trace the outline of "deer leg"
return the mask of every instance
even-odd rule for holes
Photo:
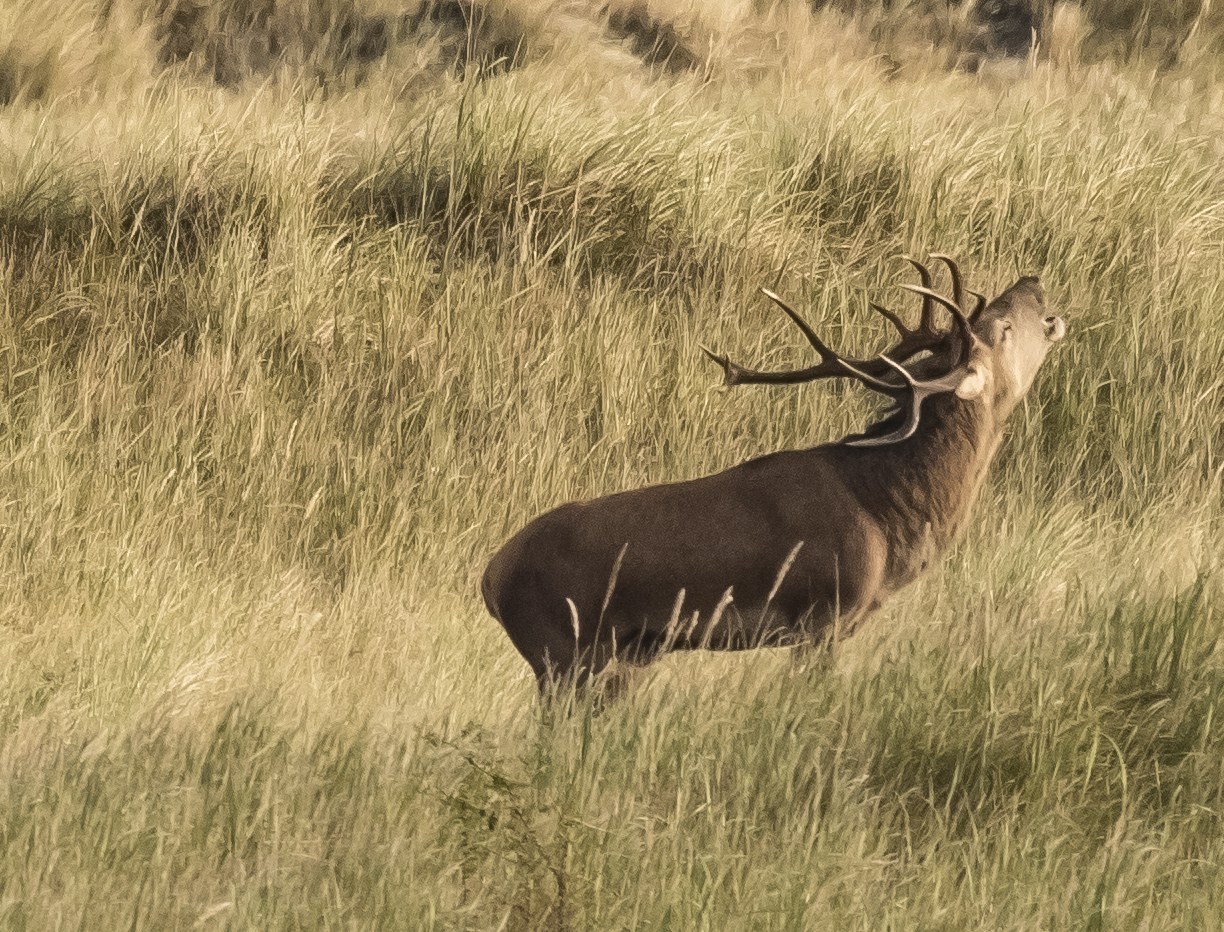
[[[662,651],[662,637],[645,629],[629,632],[621,638],[616,631],[582,651],[582,662],[576,685],[579,690],[590,688],[597,689],[602,702],[612,701],[624,693],[642,668],[652,662]]]
[[[630,632],[619,638],[616,629],[590,631],[573,602],[567,599],[568,617],[563,625],[554,613],[545,623],[519,627],[518,636],[507,627],[511,639],[535,672],[541,694],[553,694],[559,691],[583,692],[590,689],[598,690],[601,701],[613,699],[624,690],[633,668],[650,663],[658,652],[655,638],[648,632]]]

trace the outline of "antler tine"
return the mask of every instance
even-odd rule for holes
[[[910,337],[914,334],[914,331],[907,327],[901,320],[899,316],[887,308],[874,302],[869,302],[870,307],[890,321],[902,336],[903,339]]]
[[[934,302],[928,297],[924,297],[919,326],[919,331],[929,335],[935,333],[934,322]],[[915,258],[906,255],[901,257],[910,263],[919,273],[922,287],[929,290],[933,290],[933,276],[927,267]]]
[[[958,366],[939,379],[919,382],[906,370],[900,365],[887,357],[881,357],[901,375],[905,384],[897,387],[896,396],[909,392],[910,402],[906,417],[901,426],[885,435],[848,441],[849,445],[864,447],[888,445],[904,440],[912,436],[918,427],[922,402],[930,396],[956,390],[961,381],[961,373]]]
[[[944,296],[927,288],[903,283],[901,287],[930,298],[944,305],[951,312],[963,339],[960,359],[956,365],[962,365],[967,362],[975,338],[969,320],[960,306]]]
[[[797,312],[788,305],[777,295],[768,289],[762,288],[761,291],[781,308],[801,330],[822,358],[822,364],[812,369],[820,369],[824,367],[837,368],[829,374],[843,374],[856,379],[872,390],[895,397],[901,395],[907,390],[905,386],[896,386],[882,381],[862,369],[870,363],[863,361],[850,361],[840,355],[827,346]],[[894,361],[885,357],[880,357],[882,361],[895,368],[900,368]]]
[[[985,295],[972,291],[968,292],[976,299],[976,305],[974,310],[969,316],[970,323],[975,321],[986,307],[988,301]]]
[[[796,384],[815,380],[819,378],[845,374],[841,367],[828,366],[824,363],[798,370],[773,372],[747,369],[731,361],[728,356],[717,354],[703,345],[699,344],[700,349],[713,361],[723,367],[724,377],[724,385],[729,386],[744,384]]]
[[[823,342],[801,316],[775,293],[769,289],[761,288],[761,292],[783,310],[799,328],[819,355],[823,361],[840,360],[840,356]]]
[[[851,377],[870,389],[893,398],[904,415],[899,426],[885,434],[849,442],[855,446],[877,446],[905,440],[917,431],[922,401],[933,395],[958,390],[964,380],[974,347],[978,342],[964,308],[965,287],[955,260],[941,254],[933,255],[949,267],[955,298],[949,298],[933,290],[933,277],[926,265],[908,256],[904,257],[918,271],[922,284],[901,286],[923,297],[921,320],[916,328],[907,327],[896,314],[875,303],[870,306],[891,322],[901,336],[900,341],[885,354],[870,360],[847,359],[828,346],[799,314],[771,289],[761,288],[762,293],[777,305],[801,331],[820,357],[819,364],[798,370],[769,372],[745,369],[702,345],[701,350],[724,370],[724,384],[793,384],[835,377]],[[954,331],[960,339],[958,358],[941,378],[919,381],[900,364],[920,351],[946,346]],[[934,320],[935,303],[944,305],[954,317],[953,331],[936,328]],[[970,291],[978,303],[972,315],[977,316],[986,305],[985,297]],[[899,377],[899,381],[883,381],[882,376]]]
[[[865,438],[847,442],[852,446],[866,447],[888,445],[908,438],[916,431],[920,418],[920,405],[922,398],[918,393],[918,385],[908,371],[898,364],[884,357],[901,375],[905,381],[904,389],[914,393],[905,420],[899,428],[882,436]]]
[[[918,326],[913,328],[906,325],[899,316],[881,305],[874,303],[870,303],[871,308],[889,320],[900,335],[902,339],[884,354],[893,361],[904,360],[924,350],[932,349],[942,341],[947,334],[935,326],[934,316],[935,300],[925,294]],[[926,265],[913,257],[906,255],[901,257],[916,269],[921,279],[923,288],[933,291],[933,276]]]
[[[965,303],[964,299],[965,293],[962,275],[956,262],[951,256],[939,253],[931,254],[931,258],[940,260],[948,267],[953,286],[953,299],[959,308],[963,308]],[[924,286],[932,287],[924,281]]]
[[[883,382],[875,376],[887,373],[892,361],[877,359],[867,360],[849,359],[840,355],[825,344],[801,316],[776,294],[762,287],[761,291],[783,310],[800,329],[821,358],[819,365],[788,371],[766,371],[746,369],[732,362],[728,356],[717,354],[704,346],[700,346],[703,352],[724,370],[724,385],[731,386],[742,384],[794,384],[812,381],[823,378],[842,377],[854,378],[870,389],[895,397],[908,390],[904,387]],[[898,349],[906,346],[904,338]]]

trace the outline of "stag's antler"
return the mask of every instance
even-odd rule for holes
[[[952,279],[954,298],[950,299],[933,290],[933,280],[929,269],[915,258],[905,257],[918,271],[922,285],[902,285],[924,298],[919,323],[916,328],[908,328],[896,314],[874,303],[871,307],[891,322],[901,335],[897,344],[874,359],[864,360],[844,357],[827,346],[797,312],[770,290],[762,289],[763,293],[778,305],[801,330],[822,359],[817,365],[797,370],[770,372],[746,369],[702,346],[703,353],[723,368],[725,384],[731,386],[743,384],[796,384],[825,378],[852,377],[868,388],[893,398],[901,405],[908,399],[908,413],[901,427],[884,436],[852,441],[854,445],[867,446],[882,445],[906,439],[917,430],[921,402],[932,395],[955,390],[961,383],[976,339],[963,306],[965,291],[960,271],[954,260],[946,255],[932,254],[947,265]],[[959,352],[949,371],[939,379],[918,381],[900,364],[921,352],[948,348],[953,337],[959,337]],[[935,306],[938,302],[952,313],[954,327],[946,330],[937,328],[934,322]],[[977,299],[976,316],[985,304],[984,297],[971,292]],[[900,374],[901,384],[883,381],[882,377]]]
[[[867,370],[879,370],[878,360],[865,360],[849,359],[838,354],[826,345],[800,315],[776,294],[768,289],[762,288],[762,293],[776,303],[800,329],[821,358],[821,364],[798,370],[770,372],[746,369],[734,363],[725,355],[716,354],[703,345],[699,346],[709,358],[723,367],[725,385],[732,386],[742,384],[793,384],[840,376],[858,378],[871,378],[873,373]],[[886,370],[880,369],[879,374],[885,374]]]

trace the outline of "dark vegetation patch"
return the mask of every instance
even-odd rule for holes
[[[897,75],[903,70],[899,59],[926,51],[941,66],[976,72],[989,60],[1026,58],[1035,48],[1044,51],[1049,19],[1032,0],[970,0],[961,4],[935,3],[928,0],[917,0],[906,4],[858,4],[860,14],[874,44]]]
[[[928,46],[949,66],[975,71],[989,59],[1022,58],[1035,51],[1040,56],[1048,53],[1057,0],[964,0],[959,4],[943,0],[807,0],[815,11],[831,10],[861,19],[880,53],[888,58],[897,46]],[[1190,40],[1211,53],[1224,52],[1224,10],[1201,0],[1167,3],[1150,0],[1082,0],[1065,4],[1084,23],[1082,54],[1090,61],[1146,59],[1166,68],[1176,64]]]
[[[364,13],[354,0],[321,0],[306,7],[269,0],[235,0],[223,5],[203,0],[155,0],[157,57],[161,66],[185,64],[223,86],[234,86],[250,76],[265,76],[282,67],[291,67],[322,85],[341,81],[358,84],[397,47],[430,45],[435,70],[485,75],[519,67],[548,44],[540,24],[510,4],[468,0],[421,0],[413,9],[393,15]],[[648,66],[672,73],[703,70],[706,60],[673,23],[650,14],[643,3],[621,9],[605,10],[609,35],[628,44]]]
[[[462,73],[471,65],[481,74],[518,68],[525,61],[532,28],[525,20],[504,6],[495,7],[466,0],[427,0],[409,21],[409,33],[415,35],[433,33],[438,39],[442,52],[439,58],[444,65]]]
[[[978,0],[973,6],[968,18],[971,31],[964,66],[971,71],[977,70],[985,59],[1024,58],[1042,44],[1041,24],[1031,0]]]
[[[274,0],[233,0],[225,5],[193,0],[157,0],[152,12],[157,24],[155,35],[159,65],[166,66],[187,62],[222,86],[234,86],[248,76],[269,74],[280,62],[293,62],[321,74],[339,74],[368,66],[384,56],[400,23],[387,16],[372,16],[361,13],[352,2],[314,3],[307,6],[278,5]]]
[[[54,85],[55,59],[53,51],[49,49],[29,50],[15,43],[0,47],[0,107],[8,106],[22,98],[37,101],[43,100],[50,96]]]
[[[698,51],[693,40],[682,35],[674,24],[651,15],[645,3],[635,3],[625,8],[604,8],[608,19],[608,28],[612,35],[628,43],[633,53],[649,66],[673,73],[705,71],[706,61]]]
[[[1203,0],[1185,0],[1181,2],[1158,2],[1154,0],[1082,0],[1081,9],[1089,29],[1086,46],[1092,59],[1127,59],[1144,58],[1166,67],[1174,66],[1182,56],[1185,46],[1192,37],[1205,49],[1217,55],[1224,50],[1224,9]]]
[[[654,74],[709,73],[711,36],[638,0],[533,11],[510,2],[479,0],[409,0],[391,12],[370,10],[359,0],[313,0],[309,4],[276,0],[138,0],[120,16],[113,0],[103,0],[96,11],[78,12],[78,20],[0,38],[0,106],[49,100],[86,84],[114,79],[115,61],[148,53],[154,68],[176,68],[226,88],[280,74],[305,86],[340,90],[364,83],[378,70],[402,73],[403,96],[418,96],[444,75],[483,76],[518,67],[551,52],[567,18],[600,21],[607,39],[623,44]],[[936,63],[973,70],[989,59],[1046,54],[1054,16],[1054,0],[967,0],[959,4],[936,0],[807,0],[812,9],[853,17],[871,38],[882,61],[893,62],[898,73],[907,50],[929,49]],[[1195,49],[1224,52],[1224,9],[1195,0],[1172,4],[1141,0],[1085,0],[1071,6],[1082,23],[1082,54],[1091,60],[1144,58],[1169,67],[1177,62],[1192,39]],[[141,45],[123,45],[134,29],[151,43],[149,54]]]
[[[321,85],[339,82],[361,84],[395,47],[433,42],[435,70],[477,68],[480,74],[517,66],[522,62],[530,28],[526,20],[505,6],[475,3],[470,0],[423,0],[415,9],[393,15],[365,13],[354,0],[324,0],[304,6],[268,0],[235,0],[225,5],[193,0],[158,0],[154,9],[158,62],[164,66],[184,63],[223,86],[234,86],[249,77],[266,75],[287,66]]]
[[[203,0],[157,0],[151,11],[156,20],[157,59],[161,67],[183,64],[223,86],[232,87],[249,77],[262,77],[288,66],[323,86],[338,81],[359,84],[398,47],[430,45],[435,70],[485,75],[519,67],[546,44],[539,24],[509,4],[482,3],[477,0],[422,0],[413,9],[393,15],[364,13],[354,0],[321,0],[306,7],[269,0],[234,0],[222,5]],[[653,16],[640,4],[607,13],[607,30],[613,38],[629,42],[632,52],[650,66],[671,73],[703,70],[706,62],[672,22]]]

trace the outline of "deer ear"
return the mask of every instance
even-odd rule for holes
[[[987,377],[983,368],[977,365],[969,365],[967,373],[955,390],[956,396],[964,400],[971,400],[978,397],[985,390]]]

